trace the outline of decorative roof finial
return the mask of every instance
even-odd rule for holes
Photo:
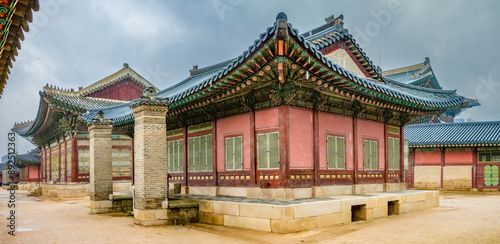
[[[277,15],[276,20],[276,21],[280,20],[284,20],[287,21],[287,15],[283,12],[281,12]]]
[[[129,68],[129,64],[127,63],[125,63],[123,64],[124,68]]]
[[[96,118],[101,121],[104,119],[104,114],[102,110],[100,112],[99,110],[96,114]]]
[[[144,88],[143,96],[146,97],[151,98],[155,98],[156,96],[156,91],[154,87],[149,87],[145,89]]]

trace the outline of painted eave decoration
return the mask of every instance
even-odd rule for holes
[[[24,41],[24,32],[29,32],[29,26],[28,22],[33,22],[33,11],[39,11],[39,0],[0,0],[0,97],[1,97],[10,73],[10,68],[12,68],[19,49],[21,49],[21,41]]]

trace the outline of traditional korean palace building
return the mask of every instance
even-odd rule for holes
[[[500,122],[496,121],[486,122],[455,123],[424,125],[412,125],[405,127],[405,139],[410,141],[411,160],[412,182],[416,188],[427,189],[468,190],[472,189],[487,190],[500,190],[499,181],[500,149]]]
[[[203,68],[193,67],[187,78],[168,88],[160,91],[127,66],[109,77],[77,91],[67,90],[46,86],[40,94],[39,112],[33,121],[16,124],[13,129],[18,134],[31,140],[41,149],[41,181],[77,182],[90,180],[91,212],[105,211],[109,197],[113,192],[113,180],[133,178],[135,188],[134,215],[138,223],[158,224],[167,221],[160,210],[165,204],[168,175],[171,182],[182,184],[182,193],[217,196],[224,195],[282,200],[404,189],[403,140],[403,127],[412,121],[468,106],[468,100],[454,91],[415,86],[384,77],[343,26],[343,16],[327,18],[325,24],[301,34],[289,23],[285,14],[280,12],[273,23],[238,57]],[[430,202],[437,198],[432,192]],[[350,206],[347,215],[350,222]]]
[[[21,181],[29,182],[39,180],[46,182],[50,181],[59,182],[89,182],[89,135],[85,123],[78,117],[92,109],[127,104],[127,102],[141,97],[145,87],[152,87],[158,91],[154,86],[139,75],[125,64],[123,69],[109,76],[86,87],[82,87],[77,91],[70,89],[59,89],[52,86],[46,85],[40,93],[39,109],[35,120],[15,124],[13,131],[26,138],[39,147],[38,151],[33,151],[19,156],[21,171]],[[113,176],[115,180],[131,180],[132,140],[126,133],[117,132],[113,137],[112,147],[113,159]],[[32,173],[38,169],[40,175]],[[38,158],[38,164],[33,162]]]
[[[391,79],[403,83],[433,89],[443,89],[438,80],[434,72],[430,63],[430,59],[426,57],[423,63],[407,66],[382,72],[386,79]],[[453,123],[456,116],[457,116],[466,109],[480,105],[476,99],[464,98],[466,102],[465,106],[458,108],[452,108],[447,110],[442,114],[425,116],[416,120],[411,122],[413,124],[436,123]]]
[[[187,186],[212,186],[309,187],[319,185],[378,184],[402,181],[402,127],[411,121],[427,116],[440,114],[450,109],[459,109],[468,105],[467,100],[454,91],[421,87],[387,78],[382,75],[343,26],[343,17],[327,19],[327,24],[301,34],[288,23],[285,15],[280,15],[274,25],[270,27],[239,57],[204,68],[193,67],[186,79],[171,87],[161,91],[156,89],[139,100],[145,87],[154,87],[127,66],[113,75],[77,91],[45,86],[40,94],[39,112],[33,121],[16,124],[13,131],[33,141],[41,150],[41,181],[89,181],[89,136],[85,122],[91,122],[100,110],[113,125],[113,175],[115,179],[130,179],[135,119],[132,108],[139,103],[165,106],[165,118],[167,147],[163,153],[168,159],[168,170],[174,181]]]

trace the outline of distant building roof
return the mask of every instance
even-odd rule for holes
[[[411,125],[404,127],[404,133],[405,139],[409,140],[410,147],[452,147],[483,146],[500,146],[500,121],[490,121],[488,122],[449,123],[433,124],[425,124]]]
[[[24,154],[20,154],[16,155],[16,166],[20,168],[28,166],[39,166],[41,163],[40,149],[36,148]]]

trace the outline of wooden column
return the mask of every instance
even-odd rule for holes
[[[358,149],[357,130],[357,117],[353,117],[353,164],[354,162],[353,174],[354,184],[358,184],[358,168],[357,155]]]
[[[68,182],[68,178],[67,173],[68,170],[67,165],[67,141],[65,138],[64,145],[64,170],[65,168],[64,172],[64,176],[65,182]]]
[[[320,153],[319,148],[320,144],[319,137],[319,111],[315,110],[313,110],[313,161],[313,168],[314,172],[313,177],[313,181],[315,186],[319,186],[321,185],[319,169],[320,169],[320,161],[319,163]]]
[[[404,182],[404,126],[400,126],[400,160],[399,158],[400,164],[399,166],[400,170],[400,182]],[[387,149],[386,152],[388,151]]]
[[[51,181],[52,179],[52,152],[50,144],[49,145],[49,176],[48,181]]]
[[[255,121],[255,111],[251,111],[250,114],[250,150],[249,154],[250,158],[250,186],[252,187],[256,187],[257,185],[256,176],[257,172],[257,168],[256,153],[257,151],[256,146],[256,142]]]
[[[217,168],[218,164],[217,155],[217,122],[215,119],[212,123],[212,151],[213,171],[213,176],[214,178],[212,183],[214,186],[218,186],[218,173]]]
[[[383,141],[385,150],[384,151],[384,182],[387,183],[388,183],[389,166],[388,141],[388,124],[384,123],[384,137]]]
[[[45,150],[46,149],[42,148],[40,153],[41,157],[41,163],[39,169],[39,175],[40,181],[43,181],[43,170],[45,162],[44,163],[45,157]]]
[[[62,171],[61,162],[62,162],[61,157],[61,142],[58,138],[58,166],[59,164],[58,169],[58,180],[56,181],[61,182],[61,175]]]
[[[72,151],[71,156],[71,165],[72,169],[71,180],[73,182],[77,182],[78,168],[78,163],[79,165],[78,158],[78,151],[77,149],[78,141],[75,135],[72,139],[71,150]]]
[[[184,169],[183,172],[183,184],[186,186],[188,186],[188,132],[187,125],[184,125],[183,130],[183,165]]]
[[[279,141],[280,163],[280,178],[279,182],[281,187],[290,187],[290,182],[289,151],[289,106],[283,105],[278,108],[279,116]]]
[[[416,151],[416,150],[414,147],[412,150],[411,148],[410,158],[409,167],[408,165],[410,172],[411,177],[410,182],[409,186],[414,187],[414,179],[415,175],[414,168],[415,161],[416,155],[415,157]]]
[[[478,188],[477,176],[478,158],[478,152],[477,147],[473,147],[473,157],[472,174],[472,188]]]
[[[441,178],[440,180],[441,188],[443,188],[443,169],[445,165],[445,149],[444,146],[441,150]]]
[[[134,165],[135,167],[134,160],[134,138],[132,138],[131,141],[131,181],[133,186],[134,184],[134,179],[135,169]]]

